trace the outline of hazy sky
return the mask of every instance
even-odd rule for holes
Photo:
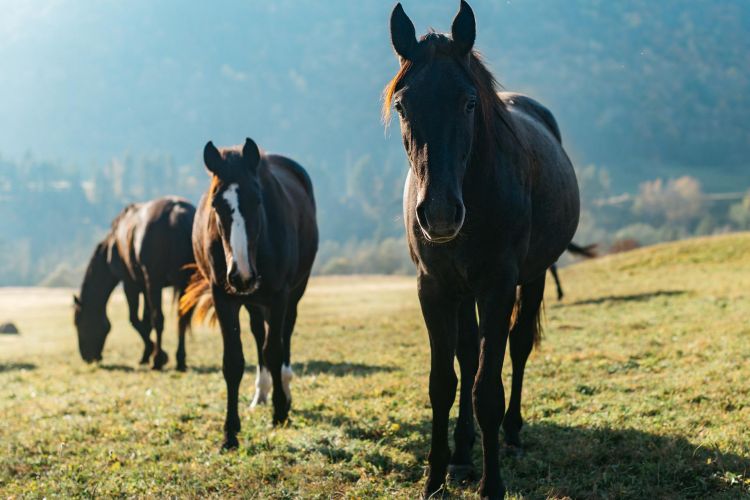
[[[381,88],[398,67],[390,46],[387,23],[393,3],[380,0],[292,0],[194,3],[175,0],[88,1],[74,0],[0,1],[0,155],[19,159],[27,150],[40,158],[94,165],[123,154],[171,153],[180,162],[195,161],[208,138],[219,144],[240,143],[248,134],[268,149],[288,153],[303,161],[338,164],[371,153],[381,161],[404,161],[396,126],[386,136],[379,118]],[[750,128],[743,100],[748,90],[750,9],[747,2],[679,1],[610,3],[591,0],[473,0],[478,24],[477,45],[506,88],[528,92],[550,107],[559,120],[569,153],[580,163],[640,164],[642,159],[666,164],[715,163],[713,155],[748,146],[741,131]],[[405,0],[404,6],[421,34],[431,27],[447,32],[459,2]],[[682,143],[700,143],[707,134],[686,121],[693,109],[716,131],[698,149],[679,156]],[[737,152],[732,163],[746,156]]]

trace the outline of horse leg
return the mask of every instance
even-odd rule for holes
[[[287,421],[291,403],[284,389],[282,379],[283,345],[284,323],[286,318],[289,298],[287,293],[281,293],[272,303],[274,304],[270,307],[269,328],[266,337],[263,352],[263,359],[271,373],[273,388],[272,400],[274,408],[273,419],[273,425],[280,425]]]
[[[290,404],[292,399],[290,385],[294,375],[292,370],[290,358],[291,344],[291,339],[296,322],[297,316],[297,305],[299,299],[293,298],[288,306],[286,317],[284,322],[283,339],[283,349],[282,370],[281,374],[282,378],[282,385]]]
[[[482,433],[483,455],[483,474],[480,484],[480,497],[497,500],[504,498],[505,489],[501,478],[499,459],[499,430],[505,410],[505,395],[501,375],[505,350],[509,332],[509,325],[516,298],[516,288],[517,272],[510,270],[500,276],[504,281],[492,284],[478,295],[480,346],[479,365],[473,388],[473,398],[475,413]]]
[[[238,409],[239,388],[244,371],[244,356],[241,342],[239,316],[240,303],[227,296],[217,286],[212,290],[215,311],[221,330],[223,342],[223,360],[222,369],[227,391],[227,405],[224,429],[225,438],[221,448],[226,450],[238,448],[239,444],[237,437],[241,427]]]
[[[154,349],[154,356],[152,369],[159,370],[167,363],[168,357],[162,348],[162,337],[164,325],[164,318],[162,308],[162,292],[161,288],[157,287],[148,279],[148,275],[144,272],[146,276],[146,294],[148,298],[148,303],[153,327],[156,331],[156,343]]]
[[[176,354],[177,366],[177,370],[183,372],[187,370],[186,359],[185,339],[186,333],[190,328],[192,317],[195,309],[191,309],[183,315],[178,315],[178,346]]]
[[[432,278],[422,275],[419,279],[419,300],[429,335],[431,351],[431,367],[429,381],[429,395],[432,408],[432,427],[431,448],[428,456],[429,468],[428,476],[424,491],[424,495],[427,499],[443,488],[449,461],[451,456],[448,440],[449,412],[455,398],[457,379],[454,369],[454,360],[458,327],[458,301],[449,294]]]
[[[123,282],[123,287],[129,310],[129,319],[131,324],[139,334],[143,341],[144,345],[144,350],[139,364],[147,364],[153,349],[153,344],[149,338],[150,330],[150,321],[145,322],[145,312],[143,321],[138,316],[140,293],[137,286],[128,279]]]
[[[474,417],[471,392],[477,369],[479,352],[478,329],[475,300],[471,298],[462,301],[459,307],[459,329],[456,352],[461,374],[460,381],[459,412],[454,434],[455,448],[449,467],[449,473],[455,480],[461,480],[471,476],[473,472],[471,453],[475,439]]]
[[[520,450],[521,444],[519,433],[523,424],[521,413],[521,403],[523,380],[526,362],[533,347],[536,336],[539,332],[537,323],[545,289],[545,275],[521,287],[521,304],[516,323],[509,335],[510,352],[513,370],[510,400],[503,424],[504,434],[506,444]]]
[[[254,397],[251,404],[251,408],[267,403],[268,396],[272,387],[272,380],[270,372],[265,365],[263,355],[263,348],[266,336],[266,329],[263,308],[256,306],[249,306],[248,310],[250,314],[250,327],[255,340],[258,361],[256,370],[255,391]]]
[[[558,301],[562,299],[564,295],[559,277],[557,271],[557,265],[553,264],[549,269],[554,279],[556,285],[557,291],[557,295]]]

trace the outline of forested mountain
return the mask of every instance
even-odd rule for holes
[[[379,0],[347,1],[296,0],[190,3],[174,0],[97,1],[43,0],[3,3],[0,21],[0,253],[0,283],[36,282],[63,261],[75,268],[123,203],[167,193],[183,194],[196,201],[207,180],[200,166],[200,152],[207,139],[226,146],[250,136],[267,149],[291,155],[309,169],[316,186],[324,244],[322,255],[346,272],[349,261],[336,262],[337,253],[361,252],[365,243],[400,237],[400,189],[406,166],[396,123],[386,131],[380,120],[380,90],[397,68],[388,37],[388,17],[393,4]],[[578,165],[606,166],[611,194],[635,190],[642,180],[690,174],[708,191],[744,191],[750,184],[750,3],[743,1],[680,0],[611,2],[596,0],[473,0],[478,22],[477,46],[506,88],[530,93],[549,106],[558,118],[566,147]],[[405,1],[404,6],[420,33],[431,27],[448,31],[458,1]],[[381,259],[395,270],[406,264],[385,254]]]

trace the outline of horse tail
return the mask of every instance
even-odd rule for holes
[[[597,244],[590,244],[582,247],[572,242],[570,242],[567,247],[567,249],[570,253],[588,258],[593,258],[597,257],[596,250],[598,246]]]
[[[184,317],[192,314],[199,324],[208,318],[210,323],[215,322],[215,316],[213,313],[213,300],[210,291],[210,281],[202,275],[196,264],[188,264],[184,268],[193,271],[187,286],[179,300],[179,316]]]
[[[534,348],[538,349],[541,345],[543,333],[544,301],[543,297],[534,313],[533,311],[534,316],[531,325],[531,335]],[[523,286],[518,286],[516,292],[516,298],[511,316],[510,325],[511,334],[520,318],[523,306]]]
[[[544,306],[544,300],[542,300],[535,314],[534,321],[532,325],[532,336],[534,348],[538,349],[541,345],[541,343],[543,336],[543,328]]]

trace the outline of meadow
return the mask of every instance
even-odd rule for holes
[[[14,320],[22,334],[0,336],[0,497],[101,496],[296,498],[416,498],[421,490],[428,448],[431,416],[427,391],[429,347],[412,277],[353,276],[314,278],[303,301],[293,342],[293,407],[288,427],[271,428],[271,408],[249,409],[254,387],[255,351],[245,316],[243,338],[248,363],[241,391],[242,427],[238,452],[220,454],[225,392],[221,369],[221,338],[214,327],[197,325],[188,341],[188,372],[174,371],[175,325],[173,307],[165,336],[170,362],[162,374],[137,365],[142,343],[128,324],[123,296],[117,293],[108,307],[113,326],[100,365],[85,365],[79,358],[72,320],[72,291],[56,289],[0,289],[0,321]],[[544,342],[528,363],[524,397],[524,456],[503,459],[503,476],[512,498],[750,498],[750,234],[746,233],[660,245],[573,265],[559,270],[567,296],[557,303],[552,282],[548,283]],[[447,498],[476,498],[476,482],[447,485]],[[475,448],[475,466],[481,466],[479,446]]]

